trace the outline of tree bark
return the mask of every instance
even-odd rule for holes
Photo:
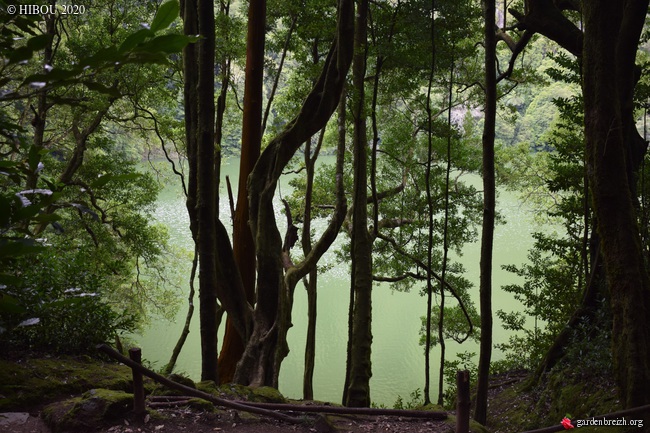
[[[308,319],[305,349],[303,383],[303,399],[308,400],[313,400],[313,376],[315,364],[316,336],[317,310],[317,292],[318,272],[315,266],[303,280],[307,294],[307,313]],[[306,256],[312,251],[311,228],[311,224],[312,216],[311,211],[316,161],[324,138],[325,128],[319,133],[318,143],[312,154],[312,136],[305,144],[305,152],[304,159],[306,170],[306,187],[305,191],[302,236],[301,234],[303,255]]]
[[[431,403],[430,378],[431,369],[430,365],[431,353],[431,332],[433,300],[433,288],[431,271],[433,267],[433,259],[434,205],[431,192],[431,170],[433,155],[433,135],[432,100],[431,96],[435,70],[436,53],[435,46],[435,18],[434,14],[435,8],[435,0],[431,0],[431,10],[432,10],[430,31],[431,53],[431,61],[428,80],[426,108],[427,114],[427,162],[425,170],[426,195],[427,203],[427,221],[428,225],[427,230],[427,255],[426,278],[427,311],[426,316],[425,343],[425,367],[424,400],[425,405]]]
[[[248,14],[247,51],[245,73],[245,85],[243,106],[242,137],[237,201],[233,227],[233,251],[235,262],[240,273],[247,301],[253,306],[255,302],[255,281],[256,269],[255,246],[249,226],[249,210],[247,180],[260,154],[262,134],[263,83],[266,16],[266,0],[250,0]],[[243,354],[245,346],[245,336],[237,332],[230,317],[228,317],[222,350],[220,356],[221,368],[220,379],[224,384],[233,380],[237,362]]]
[[[214,156],[215,152],[214,141],[214,127],[215,111],[214,90],[215,30],[213,0],[197,0],[198,29],[203,38],[198,42],[197,121],[197,218],[199,265],[200,324],[201,340],[202,366],[201,379],[217,381],[217,285],[216,254],[215,247],[217,238],[214,223],[216,216],[216,190]]]
[[[372,334],[371,329],[372,309],[372,245],[368,231],[367,188],[367,134],[364,86],[366,67],[367,24],[368,0],[361,0],[358,5],[354,41],[354,55],[352,71],[353,93],[353,207],[351,249],[352,266],[351,279],[354,295],[354,302],[349,364],[347,368],[348,382],[345,405],[352,407],[369,407],[371,401],[369,382],[372,375],[371,362],[371,352]]]
[[[495,0],[484,0],[483,4],[485,23],[485,113],[483,136],[483,181],[484,197],[480,265],[480,305],[481,327],[476,406],[474,420],[485,425],[487,417],[487,397],[492,346],[492,266],[496,200],[494,143],[495,137],[496,105],[496,63]]]
[[[636,48],[648,8],[648,0],[629,0],[624,2],[584,2],[585,31],[583,61],[583,92],[585,104],[585,130],[592,196],[601,243],[602,256],[611,297],[613,321],[612,344],[614,367],[618,380],[621,397],[626,408],[648,403],[650,392],[650,371],[648,367],[650,352],[650,285],[644,263],[631,186],[628,174],[632,160],[629,148],[635,133],[629,125],[629,117],[635,80],[634,71]]]

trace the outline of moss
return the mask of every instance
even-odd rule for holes
[[[56,432],[74,430],[90,430],[111,421],[127,415],[132,410],[133,396],[125,392],[103,389],[93,389],[83,394],[83,396],[70,399],[48,405],[43,411],[42,416],[46,423]]]
[[[220,388],[216,385],[214,381],[208,380],[210,381],[206,381],[198,382],[195,384],[197,389],[204,392],[215,395],[218,395],[219,393]]]
[[[216,409],[213,403],[210,402],[206,400],[199,398],[193,398],[188,401],[188,406],[194,409],[202,411],[211,412],[215,411]]]
[[[59,396],[80,393],[93,388],[102,388],[127,391],[132,388],[131,369],[117,364],[106,363],[88,358],[50,358],[28,359],[15,362],[0,359],[0,393],[3,397],[0,401],[0,410],[15,410],[45,403],[51,401]]]
[[[259,402],[274,403],[286,403],[286,399],[284,397],[277,389],[270,387],[260,387],[258,388],[252,388],[252,396],[251,401]]]
[[[158,384],[156,384],[151,392],[156,395],[167,395],[171,396],[178,395],[183,395],[187,394],[183,391],[168,388],[168,387]],[[185,386],[193,389],[197,389],[195,382],[188,378],[179,374],[173,374],[167,376],[168,379]]]
[[[489,433],[489,430],[484,426],[470,418],[470,423],[469,428],[470,432],[475,433]],[[448,415],[448,416],[444,423],[454,428],[455,428],[456,424],[456,415]]]
[[[591,370],[579,368],[579,366],[561,363],[545,376],[538,387],[524,390],[520,385],[506,388],[491,398],[488,425],[498,431],[512,431],[514,426],[521,431],[556,425],[566,416],[575,421],[589,419],[594,416],[610,413],[620,410],[621,406],[616,393],[616,384],[611,376],[596,374]],[[601,432],[615,433],[626,431],[622,428],[612,426],[590,427],[582,426],[580,433]]]
[[[536,428],[542,426],[539,413],[543,413],[543,409],[534,409],[535,400],[528,398],[528,394],[524,393],[518,384],[504,389],[490,401],[490,409],[488,412],[488,426],[489,426],[501,431],[523,431]]]
[[[446,411],[444,407],[436,404],[429,403],[429,404],[420,406],[415,408],[417,410],[437,411]]]

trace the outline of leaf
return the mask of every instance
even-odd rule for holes
[[[148,38],[155,36],[155,34],[152,30],[148,29],[141,29],[136,32],[129,35],[119,47],[119,52],[123,54],[128,51],[132,50],[134,48],[138,45],[142,43]]]
[[[34,240],[30,239],[11,240],[5,239],[0,239],[0,259],[17,257],[21,255],[32,254],[41,251],[44,247],[36,244]]]
[[[168,53],[173,53],[181,51],[190,41],[190,38],[184,35],[174,34],[170,34],[166,35],[163,35],[155,38],[146,44],[152,47],[152,51],[156,51]]]
[[[143,175],[139,173],[127,173],[129,174],[113,175],[106,175],[102,176],[90,184],[92,188],[99,188],[105,185],[109,182],[114,181],[122,181],[127,180],[125,181],[135,180]]]
[[[180,7],[178,1],[172,0],[161,5],[156,14],[151,24],[150,29],[152,32],[156,32],[160,30],[168,27],[178,16],[180,11]]]
[[[36,325],[40,323],[40,318],[31,318],[21,322],[16,326],[20,327],[31,326]]]
[[[83,83],[89,90],[115,97],[120,97],[120,93],[118,89],[114,87],[108,87],[96,82],[90,81],[83,81]]]
[[[9,295],[0,292],[0,314],[20,314],[26,311],[24,307],[20,303],[17,299]],[[0,280],[1,280],[3,276],[0,276]]]
[[[30,38],[27,43],[27,47],[31,49],[32,51],[36,51],[41,50],[45,48],[49,42],[51,36],[48,34],[43,34]]]
[[[9,60],[8,65],[32,59],[33,52],[30,48],[26,47],[20,47],[11,52],[8,59]]]

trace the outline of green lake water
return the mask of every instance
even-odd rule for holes
[[[418,344],[421,319],[426,313],[426,298],[421,297],[418,289],[408,293],[392,291],[389,284],[375,284],[373,288],[373,329],[371,398],[373,402],[391,407],[399,395],[407,401],[411,392],[424,387],[424,361],[423,348]],[[347,320],[350,278],[348,265],[339,265],[319,276],[318,298],[317,347],[314,383],[315,399],[340,403],[344,379],[347,335]],[[493,311],[500,309],[510,311],[522,308],[510,295],[502,291],[501,286],[519,281],[516,276],[501,269],[504,264],[520,264],[526,260],[528,249],[534,244],[531,234],[533,230],[532,215],[516,196],[506,191],[500,191],[497,207],[507,223],[498,225],[495,231],[493,285]],[[288,337],[291,352],[283,363],[280,378],[280,390],[286,397],[301,398],[307,318],[307,301],[305,289],[300,283],[296,289],[293,316],[293,324]],[[180,334],[188,307],[184,301],[174,322],[155,320],[136,340],[143,350],[143,356],[156,368],[162,367],[168,360],[172,349]],[[191,252],[192,246],[186,209],[180,186],[169,181],[159,198],[155,218],[168,228],[172,243]],[[197,307],[190,334],[177,364],[177,370],[196,380],[200,377],[200,348]],[[480,242],[466,245],[460,260],[466,268],[466,277],[475,284],[471,294],[477,306],[478,300]],[[233,160],[223,166],[220,193],[221,220],[231,229],[224,176],[229,175],[235,189],[238,162]],[[447,359],[455,359],[455,353],[467,350],[478,353],[478,345],[469,341],[461,346],[453,342],[447,342]],[[431,367],[432,389],[437,389],[439,351],[434,347]],[[507,341],[508,333],[502,329],[500,320],[494,319],[494,344]],[[190,270],[190,259],[176,264],[174,271],[186,280]],[[325,263],[334,263],[334,254],[329,251],[323,259]],[[499,359],[502,355],[493,349],[493,359]],[[289,188],[284,182],[280,188],[285,194]],[[278,222],[284,221],[284,217],[279,215]]]

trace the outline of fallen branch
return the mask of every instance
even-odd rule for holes
[[[111,357],[150,378],[170,388],[185,392],[185,396],[153,396],[157,400],[168,400],[164,403],[177,403],[170,400],[180,400],[198,397],[217,405],[243,411],[267,416],[291,423],[302,423],[305,419],[292,417],[275,411],[285,411],[311,413],[324,413],[346,415],[364,415],[424,418],[435,420],[447,420],[447,413],[440,411],[387,409],[377,408],[356,408],[321,405],[306,405],[242,402],[223,399],[215,396],[178,383],[166,378],[127,358],[105,344],[97,345],[98,350],[105,353]],[[160,405],[163,401],[155,404]]]
[[[270,410],[220,398],[215,396],[175,382],[156,373],[122,355],[104,343],[95,347],[102,352],[159,383],[173,389],[179,390],[191,396],[201,398],[211,402],[216,405],[251,413],[267,416],[283,421],[295,424],[303,423],[304,420]]]
[[[340,414],[347,415],[363,415],[386,416],[422,418],[437,420],[447,420],[447,412],[420,410],[386,409],[378,408],[360,408],[336,406],[318,405],[300,405],[288,404],[266,403],[251,403],[246,404],[254,407],[265,408],[271,410],[277,410],[299,412]]]
[[[185,406],[189,404],[191,400],[176,400],[176,401],[154,402],[150,402],[149,401],[148,406],[155,409],[158,408],[173,408],[181,406]]]

